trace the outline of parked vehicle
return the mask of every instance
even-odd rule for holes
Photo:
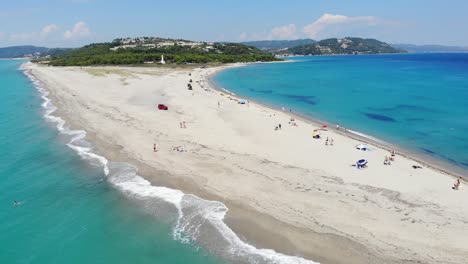
[[[168,107],[166,105],[162,104],[158,104],[158,109],[161,110],[168,110]]]

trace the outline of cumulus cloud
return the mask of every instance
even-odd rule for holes
[[[289,25],[285,25],[272,28],[270,31],[256,32],[251,33],[243,32],[239,35],[239,40],[242,41],[252,41],[261,40],[284,39],[290,39],[297,38],[297,29],[295,24],[287,24]]]
[[[325,13],[319,18],[310,24],[304,26],[303,31],[306,35],[312,38],[316,38],[318,35],[329,27],[334,25],[347,24],[345,25],[353,24],[376,25],[377,21],[376,17],[372,16],[358,16],[352,17],[341,15],[336,15]]]
[[[246,32],[242,32],[239,37],[239,38],[241,41],[245,41],[248,40],[248,34]]]
[[[12,42],[16,42],[21,43],[35,41],[43,41],[50,38],[51,35],[58,30],[58,26],[54,24],[50,24],[45,26],[39,32],[35,31],[36,32],[20,33],[13,33],[9,35],[9,40]],[[1,33],[0,37],[2,37]]]
[[[296,25],[294,24],[288,24],[290,25],[286,25],[273,28],[270,33],[270,39],[290,39],[297,38],[296,31]]]
[[[64,32],[64,38],[68,40],[73,39],[78,39],[87,37],[91,35],[91,31],[86,23],[82,21],[81,21],[77,23],[76,23],[72,29]]]
[[[20,43],[33,40],[36,38],[37,38],[38,34],[37,32],[33,32],[29,33],[14,33],[9,36],[9,40],[15,42],[20,42]]]
[[[41,31],[41,35],[44,36],[46,36],[53,33],[57,31],[59,27],[57,25],[53,24],[49,24],[49,25],[44,26]]]

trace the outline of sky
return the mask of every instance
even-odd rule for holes
[[[333,37],[353,37],[374,38],[389,43],[432,44],[468,46],[468,0],[296,0],[279,1],[255,0],[195,0],[191,1],[177,0],[131,0],[1,0],[0,5],[0,47],[19,45],[34,45],[50,47],[77,47],[95,42],[111,41],[116,38],[147,36],[175,38],[202,41],[230,41],[234,42],[260,40],[310,38],[317,40]]]

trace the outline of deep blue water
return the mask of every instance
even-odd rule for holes
[[[336,56],[303,57],[291,58],[295,62],[287,63],[257,64],[226,70],[215,76],[214,80],[217,85],[238,94],[269,105],[290,109],[294,112],[340,125],[387,141],[449,162],[463,169],[468,169],[468,54],[397,54],[395,55]]]

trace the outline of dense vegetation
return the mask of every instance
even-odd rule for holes
[[[187,41],[183,42],[177,42],[180,40],[156,39],[151,38],[136,41],[132,39],[130,45],[126,45],[123,39],[117,39],[110,43],[101,43],[91,44],[78,49],[71,50],[58,56],[54,56],[48,59],[50,65],[57,66],[73,66],[135,64],[152,63],[156,63],[160,61],[161,55],[164,55],[165,63],[174,64],[197,63],[225,63],[244,62],[273,61],[277,59],[272,55],[265,53],[253,47],[235,43],[209,43],[191,42]]]
[[[347,38],[339,39],[335,38],[325,39],[313,44],[303,45],[292,47],[282,51],[281,53],[285,54],[308,55],[340,54],[371,54],[394,53],[403,53],[407,51],[399,49],[393,47],[386,43],[373,39],[351,38]]]

